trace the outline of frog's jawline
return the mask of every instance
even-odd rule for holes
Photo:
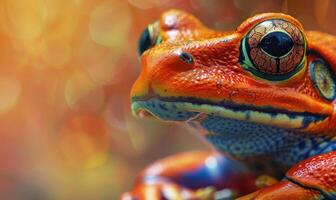
[[[293,120],[297,117],[302,117],[302,123],[300,127],[288,127],[293,128],[302,129],[306,128],[309,124],[325,120],[329,116],[325,115],[314,114],[307,112],[293,112],[286,110],[282,109],[278,109],[270,106],[258,107],[253,106],[249,105],[241,105],[228,101],[213,102],[208,100],[201,99],[188,97],[163,97],[156,96],[150,97],[145,98],[141,97],[132,97],[132,103],[137,104],[137,101],[140,105],[142,101],[147,103],[145,104],[150,104],[154,101],[158,101],[166,104],[170,103],[175,104],[190,104],[196,106],[194,107],[201,106],[206,106],[213,107],[222,108],[230,110],[235,113],[244,112],[246,116],[243,120],[249,121],[250,116],[251,112],[266,114],[275,119],[277,115],[282,114],[290,119],[288,120]],[[170,119],[166,117],[156,115],[156,114],[152,112],[156,109],[160,109],[164,110],[165,106],[162,104],[158,104],[159,108],[147,109],[150,113],[157,117],[165,120],[182,121],[186,121],[185,117],[179,116],[175,118]],[[190,108],[189,114],[193,113],[194,116],[197,113],[201,113],[197,110],[194,112],[190,112]],[[214,115],[219,114],[214,112]],[[169,111],[174,111],[173,109]],[[134,106],[131,107],[134,108]]]
[[[174,101],[172,98],[163,100],[156,97],[143,100],[132,98],[132,106],[133,112],[137,113],[141,110],[145,110],[155,116],[166,121],[186,121],[191,125],[201,129],[206,139],[211,143],[219,150],[234,157],[242,160],[252,158],[261,158],[267,156],[275,157],[275,160],[287,166],[290,166],[308,157],[333,150],[336,150],[336,140],[323,135],[314,135],[304,134],[296,129],[286,129],[273,126],[265,125],[248,121],[252,116],[251,112],[263,112],[255,108],[254,111],[242,109],[250,107],[244,106],[239,107],[235,105],[229,107],[227,103],[212,105],[194,100],[190,104],[190,101],[181,101],[181,99]],[[289,120],[296,120],[300,117],[302,127],[308,126],[307,124],[322,120],[327,116],[314,116],[307,113],[291,113],[287,111],[286,114],[291,116],[286,118]],[[246,118],[242,120],[221,116],[215,112],[218,109],[225,109],[232,109]],[[269,118],[278,118],[277,110],[270,108],[265,108],[262,110],[273,111],[271,114],[263,113],[263,114],[272,116]],[[206,113],[200,112],[208,109],[214,109]],[[286,111],[282,111],[280,115],[284,115]],[[185,110],[181,109],[187,107]],[[224,105],[219,107],[218,105]]]

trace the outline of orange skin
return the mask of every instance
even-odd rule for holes
[[[336,69],[336,37],[327,34],[314,31],[305,31],[300,23],[294,18],[285,14],[271,13],[257,15],[243,22],[234,32],[218,32],[207,28],[193,16],[177,10],[171,10],[161,15],[158,27],[163,42],[147,50],[141,55],[142,72],[132,88],[131,96],[138,98],[149,98],[154,96],[167,97],[183,97],[205,99],[214,102],[229,100],[239,105],[252,105],[257,108],[271,106],[277,109],[300,113],[304,112],[320,115],[327,116],[324,120],[313,123],[301,130],[307,134],[322,133],[328,135],[336,135],[336,101],[327,101],[317,92],[309,75],[308,68],[309,63],[321,56],[331,67],[334,73]],[[240,43],[247,33],[257,24],[268,19],[274,18],[286,20],[296,26],[305,36],[307,43],[307,50],[317,52],[319,55],[307,54],[303,69],[295,75],[284,81],[273,82],[259,78],[242,68],[239,62]],[[288,171],[286,179],[273,185],[264,188],[240,199],[318,199],[323,194],[317,189],[321,189],[331,195],[336,191],[336,152],[334,152],[313,157],[297,164]],[[161,199],[162,191],[168,188],[175,194],[185,193],[178,198],[187,199],[212,199],[211,194],[206,198],[197,196],[197,191],[202,188],[190,188],[180,185],[175,181],[176,177],[180,177],[188,171],[203,165],[206,159],[217,154],[212,152],[197,152],[186,155],[180,155],[160,161],[149,167],[138,177],[136,187],[121,198],[125,200],[134,197],[141,199]],[[215,188],[219,189],[229,185],[243,193],[251,192],[257,189],[253,182],[258,179],[248,172],[242,176],[236,176],[237,180],[245,180],[249,189],[222,182]],[[183,62],[179,57],[179,52],[187,52],[193,56],[193,63]],[[157,177],[163,177],[169,181],[159,181],[149,184],[144,180],[150,175]],[[141,111],[135,111],[135,115],[142,115]],[[319,172],[325,176],[312,175]],[[276,126],[280,124],[270,124]]]

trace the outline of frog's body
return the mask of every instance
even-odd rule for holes
[[[192,190],[213,186],[217,189],[230,188],[243,193],[254,191],[256,187],[254,181],[256,176],[266,174],[282,178],[290,167],[285,180],[245,197],[247,199],[283,199],[295,195],[292,199],[336,199],[336,63],[336,37],[324,33],[304,31],[300,23],[289,15],[270,13],[258,15],[247,20],[233,32],[225,33],[213,31],[205,27],[194,17],[180,11],[173,10],[163,14],[160,21],[149,26],[142,36],[139,51],[143,65],[143,69],[132,90],[132,109],[136,116],[150,116],[169,121],[184,121],[199,129],[200,134],[206,138],[214,147],[226,156],[222,156],[214,152],[198,152],[172,157],[155,164],[144,171],[134,191],[124,197],[136,196],[141,199],[158,199],[162,196],[189,198],[196,198],[198,194]],[[323,177],[311,175],[323,171]],[[237,162],[227,157],[234,158]]]

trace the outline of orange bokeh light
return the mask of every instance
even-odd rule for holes
[[[163,11],[173,8],[181,9],[193,13],[209,27],[226,30],[233,30],[246,18],[256,13],[269,11],[286,12],[299,19],[307,29],[315,29],[334,34],[336,30],[334,24],[336,1],[327,1],[309,0],[303,6],[302,1],[293,0],[289,1],[265,1],[217,0],[211,1],[195,0],[26,0],[2,0],[0,6],[0,173],[4,175],[0,179],[0,199],[36,199],[40,197],[44,199],[115,199],[124,191],[129,190],[137,173],[146,165],[156,159],[182,150],[206,148],[198,140],[188,134],[189,130],[175,125],[169,125],[158,122],[137,120],[131,115],[129,93],[132,85],[141,70],[137,53],[137,42],[140,34],[146,26],[156,20]]]

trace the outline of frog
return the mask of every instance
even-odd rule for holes
[[[194,16],[186,12],[178,10],[170,10],[163,13],[158,20],[148,25],[139,38],[138,51],[142,68],[140,73],[131,90],[131,110],[136,117],[179,123],[185,123],[197,130],[197,135],[209,144],[210,150],[184,152],[164,158],[151,164],[137,177],[133,188],[121,196],[122,200],[191,199],[239,199],[243,200],[258,199],[327,199],[332,200],[336,198],[336,36],[318,31],[307,31],[299,21],[293,17],[282,13],[261,13],[247,19],[233,31],[221,31],[210,29]]]

